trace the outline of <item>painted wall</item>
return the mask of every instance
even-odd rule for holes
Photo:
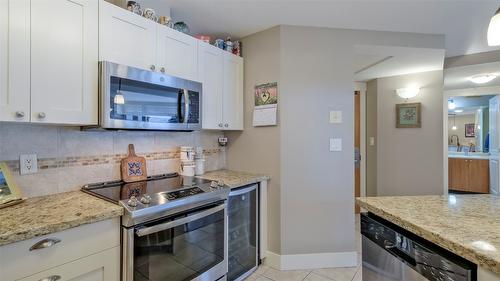
[[[268,241],[269,250],[275,253],[281,253],[281,233],[281,214],[280,210],[281,206],[280,193],[281,188],[280,161],[280,118],[278,118],[278,126],[260,127],[253,127],[252,122],[254,103],[254,86],[260,84],[271,82],[278,82],[278,99],[281,99],[280,66],[280,28],[276,27],[271,29],[254,34],[243,39],[242,44],[245,48],[243,55],[245,60],[244,69],[244,131],[238,132],[226,132],[229,142],[227,149],[227,164],[229,169],[270,174],[271,179],[268,184],[268,221],[269,236]]]
[[[459,137],[459,141],[461,146],[467,146],[472,144],[475,145],[476,143],[476,138],[472,137],[465,137],[465,124],[474,124],[475,122],[475,114],[470,114],[466,115],[459,115],[455,116],[455,121],[453,117],[454,116],[449,116],[448,119],[448,133],[449,139],[452,135],[456,135]],[[452,128],[454,124],[454,121],[458,130],[452,130]],[[455,137],[454,140],[455,142]]]
[[[55,126],[5,123],[0,122],[0,161],[6,161],[13,172],[14,179],[26,198],[70,191],[79,190],[84,184],[120,179],[120,159],[124,157],[129,143],[134,143],[137,155],[146,156],[148,173],[152,175],[180,171],[179,147],[184,145],[201,146],[206,150],[206,170],[213,170],[225,168],[225,150],[218,147],[217,137],[224,135],[221,131],[179,132],[154,132],[110,131],[96,132],[82,131],[77,127],[61,127]],[[19,175],[19,154],[38,154],[39,173],[30,175]]]
[[[443,147],[439,144],[443,144],[443,114],[442,110],[443,90],[443,71],[434,71],[422,73],[377,79],[377,103],[378,107],[377,124],[378,129],[377,164],[377,196],[408,195],[430,195],[443,193]],[[407,102],[420,102],[422,106],[422,128],[401,129],[395,128],[395,105],[406,101],[395,94],[395,90],[415,83],[421,87],[420,94]]]
[[[377,196],[377,145],[378,141],[377,132],[377,80],[375,79],[367,82],[366,109],[366,196]],[[373,145],[370,144],[370,138],[373,137],[375,141]]]

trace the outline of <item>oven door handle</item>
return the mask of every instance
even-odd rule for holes
[[[224,209],[227,206],[224,204],[222,204],[207,210],[202,211],[189,216],[172,221],[156,225],[150,227],[140,228],[136,230],[136,236],[140,237],[151,234],[170,229],[187,223],[192,222],[211,215]]]

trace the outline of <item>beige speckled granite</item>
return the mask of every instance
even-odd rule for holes
[[[451,195],[449,196],[415,196],[393,197],[377,197],[357,198],[358,204],[363,208],[399,226],[481,266],[500,275],[500,197],[491,195]]]
[[[256,183],[270,179],[269,176],[262,174],[257,174],[245,172],[241,172],[228,170],[218,170],[214,171],[208,172],[203,175],[197,177],[210,180],[222,181],[226,185],[230,187],[230,188],[234,188],[250,184]]]
[[[111,218],[123,215],[123,208],[117,205],[79,191],[70,192],[28,199],[20,204],[0,209],[0,246],[63,230],[85,224],[92,223]]]

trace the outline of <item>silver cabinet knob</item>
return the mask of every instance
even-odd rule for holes
[[[60,239],[52,238],[46,238],[48,239],[44,239],[36,243],[29,248],[29,252],[30,251],[38,250],[51,247],[58,243],[62,242],[61,241]]]
[[[229,125],[227,123],[223,126],[227,128]]]
[[[136,197],[135,196],[131,196],[127,202],[127,205],[131,207],[136,207],[138,205],[138,201]]]
[[[221,123],[218,124],[219,127],[223,127],[223,124]]]
[[[150,204],[151,200],[151,196],[147,194],[143,195],[140,199],[140,202],[147,205],[148,204]]]
[[[56,281],[61,280],[61,276],[59,275],[51,275],[53,276],[49,276],[41,279],[38,281]]]
[[[23,111],[17,111],[15,114],[16,118],[24,118],[25,114]]]
[[[156,68],[155,65],[151,65],[150,68],[152,71],[155,71]]]
[[[161,73],[165,73],[165,69],[163,66],[160,70]]]
[[[40,112],[39,114],[38,112],[38,118],[42,119],[46,118],[46,114],[44,112]]]

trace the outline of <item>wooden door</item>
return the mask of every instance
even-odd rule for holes
[[[361,110],[361,95],[359,91],[355,91],[355,121],[354,119],[355,125],[354,143],[355,149],[355,197],[360,197],[361,181],[361,177],[360,173],[361,169],[360,147],[361,139],[360,135],[361,129],[361,120],[360,116]],[[356,205],[355,212],[357,215],[360,211],[360,207]]]
[[[468,191],[468,173],[469,175],[468,168],[468,164],[465,159],[459,158],[449,158],[448,161],[449,188],[450,190],[463,191]]]
[[[202,129],[223,129],[223,104],[222,100],[223,90],[223,50],[209,44],[200,41],[198,50],[199,70],[199,77],[202,84]]]
[[[467,160],[468,166],[468,191],[478,193],[489,193],[489,160],[471,159]]]
[[[31,122],[85,125],[97,125],[98,98],[98,0],[31,0]]]
[[[0,0],[0,121],[7,121],[30,122],[30,0]]]
[[[223,108],[224,130],[243,130],[243,59],[230,53],[224,52],[223,81]]]
[[[158,70],[173,76],[179,77],[190,80],[198,81],[198,40],[195,38],[165,26],[160,25],[157,29],[157,64]]]
[[[119,7],[104,1],[100,1],[99,44],[100,47],[99,60],[104,61],[108,61],[144,69],[149,69],[156,64],[156,51],[157,23]]]

